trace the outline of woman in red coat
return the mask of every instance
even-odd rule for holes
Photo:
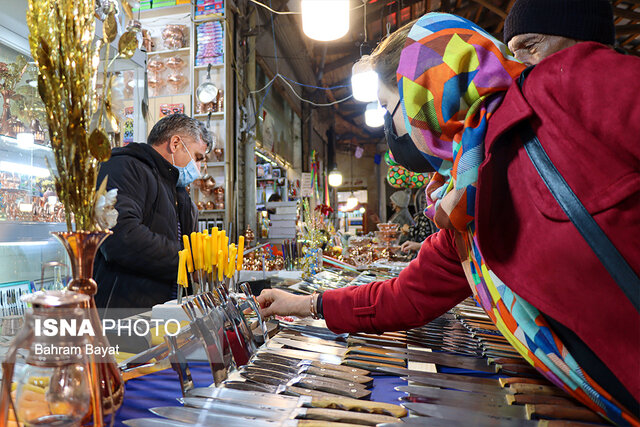
[[[640,316],[548,190],[530,160],[515,129],[527,120],[560,173],[637,275],[640,270],[640,112],[635,86],[640,70],[640,58],[623,56],[600,44],[587,41],[550,56],[530,72],[522,89],[513,81],[525,68],[510,55],[506,46],[469,21],[453,15],[430,13],[390,36],[372,55],[371,61],[381,80],[380,101],[387,110],[387,139],[396,159],[419,159],[437,172],[426,192],[431,203],[426,212],[441,230],[424,241],[418,257],[396,279],[325,292],[321,298],[290,295],[281,291],[267,290],[259,298],[264,315],[283,314],[310,315],[312,305],[334,332],[378,332],[418,327],[432,320],[472,294],[509,341],[541,374],[614,423],[636,425],[640,390]]]

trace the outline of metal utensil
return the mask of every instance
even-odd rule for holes
[[[206,104],[214,101],[218,94],[218,89],[213,83],[211,79],[211,64],[208,65],[207,72],[207,76],[204,82],[199,85],[196,91],[196,96],[200,102]]]

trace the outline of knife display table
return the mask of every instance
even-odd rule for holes
[[[147,410],[152,407],[163,406],[182,406],[177,400],[181,395],[180,385],[175,372],[171,369],[165,370],[131,380],[126,383],[125,401],[118,413],[115,425],[125,427],[123,421],[128,419],[154,417],[154,415]],[[375,376],[372,389],[371,400],[381,402],[397,404],[399,398],[405,394],[395,390],[395,387],[406,385],[406,381],[397,376]],[[211,374],[206,364],[195,365],[193,363],[190,367],[193,379],[197,386],[208,386],[211,382]]]

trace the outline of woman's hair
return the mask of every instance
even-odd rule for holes
[[[362,61],[368,63],[378,74],[380,81],[392,87],[397,86],[397,81],[396,74],[399,64],[401,52],[404,47],[408,35],[412,27],[417,21],[417,19],[404,25],[384,39],[375,49],[370,56],[362,59]]]

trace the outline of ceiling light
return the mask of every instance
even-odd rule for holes
[[[368,104],[367,104],[365,112],[365,120],[366,124],[370,127],[379,127],[384,125],[384,118],[386,111],[384,108],[382,108],[378,102],[373,102]]]
[[[378,87],[378,76],[376,72],[370,68],[370,66],[365,62],[359,61],[352,68],[351,85],[352,83],[352,92],[354,99],[363,102],[370,102],[377,101]]]
[[[336,169],[334,169],[329,173],[328,178],[328,182],[331,187],[337,187],[341,185],[342,185],[343,180],[343,176],[341,172]]]
[[[349,30],[349,0],[301,0],[302,20],[303,32],[312,39],[320,41],[329,41],[338,39],[346,35]]]
[[[358,204],[359,203],[357,198],[356,197],[353,192],[352,192],[348,199],[347,200],[346,205],[346,209],[349,210],[353,210]]]

